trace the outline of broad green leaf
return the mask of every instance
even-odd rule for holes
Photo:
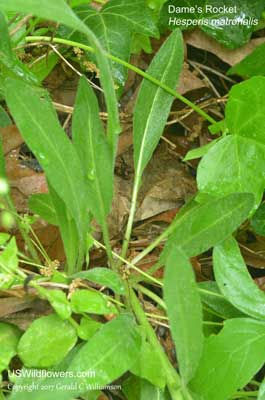
[[[161,389],[165,388],[166,380],[165,374],[161,367],[161,363],[159,355],[154,352],[154,348],[147,341],[143,340],[139,356],[134,365],[129,369],[133,374],[147,380],[157,387]]]
[[[10,239],[10,235],[7,233],[1,232],[0,235],[0,246],[4,245],[7,241],[8,240]]]
[[[43,168],[51,185],[66,205],[68,211],[74,219],[78,228],[80,248],[84,247],[85,236],[88,229],[88,207],[92,204],[90,200],[90,188],[88,182],[83,173],[81,163],[75,150],[72,144],[60,125],[59,122],[46,91],[32,87],[16,80],[8,80],[6,83],[6,100],[9,107],[22,135]]]
[[[0,373],[4,370],[8,368],[9,363],[13,357],[17,354],[17,345],[19,341],[19,339],[21,335],[21,331],[14,325],[2,322],[0,322],[0,341],[1,345],[0,350]]]
[[[118,378],[130,369],[140,351],[141,345],[141,337],[138,328],[130,314],[122,314],[110,322],[104,325],[81,349],[74,358],[69,367],[68,370],[73,372],[90,370],[95,371],[95,376],[88,378],[85,377],[78,379],[78,381],[91,384],[103,385],[110,383]]]
[[[137,99],[134,112],[133,130],[134,152],[134,161],[136,176],[141,177],[143,171],[150,159],[158,143],[163,131],[174,98],[163,89],[157,86],[150,81],[144,80],[141,86]],[[179,30],[172,33],[156,54],[147,72],[162,83],[173,89],[176,87],[183,62],[183,46],[181,34]]]
[[[251,227],[254,231],[255,232],[262,236],[265,236],[265,203],[263,202],[259,207],[253,216],[250,222]]]
[[[49,223],[54,225],[58,225],[57,217],[56,214],[51,197],[51,195],[46,193],[41,193],[43,194],[34,194],[30,196],[29,201],[29,207],[31,211],[37,214],[43,219]]]
[[[264,132],[265,128],[265,122],[263,116],[265,109],[265,77],[260,76],[258,77],[254,77],[239,84],[233,86],[230,92],[225,114],[226,115],[227,129],[233,134],[242,136],[252,140],[256,144],[261,144],[264,152],[265,140]],[[257,158],[253,154],[253,163]]]
[[[197,372],[190,385],[191,389],[205,400],[228,400],[239,389],[243,388],[263,365],[265,358],[265,348],[264,344],[265,336],[265,323],[246,318],[237,318],[229,320],[224,323],[224,327],[218,335],[213,335],[206,339],[201,360]]]
[[[116,308],[109,302],[108,298],[101,293],[96,291],[88,290],[76,290],[71,297],[71,305],[73,312],[78,313],[104,314],[108,314],[112,313],[117,314]]]
[[[11,239],[6,246],[4,250],[0,254],[0,271],[6,272],[11,274],[15,272],[17,270],[18,266],[18,260],[17,253],[18,251],[15,237],[12,237]]]
[[[79,240],[80,233],[79,235],[77,224],[67,208],[63,199],[59,197],[59,196],[53,188],[48,181],[49,186],[50,198],[52,206],[56,214],[56,219],[58,223],[60,231],[61,236],[64,244],[65,253],[67,258],[67,269],[69,273],[74,273],[72,271],[81,270],[85,255],[86,243],[83,237]],[[89,221],[87,220],[87,226]]]
[[[237,308],[243,312],[255,318],[265,320],[265,293],[259,289],[252,279],[248,271],[236,241],[234,238],[229,238],[214,248],[213,256],[214,264],[214,270],[215,278],[220,289],[224,296]]]
[[[246,315],[233,306],[224,296],[220,291],[216,282],[212,281],[207,281],[205,282],[199,282],[198,287],[201,298],[202,303],[204,304],[212,310],[222,318],[227,319],[241,317],[245,317]]]
[[[38,292],[46,299],[47,299],[55,311],[59,316],[62,320],[69,319],[69,316],[70,318],[72,312],[70,303],[67,299],[66,294],[61,290],[48,290],[44,288],[40,287],[39,286]]]
[[[74,278],[77,278],[86,279],[93,282],[106,286],[110,288],[116,293],[121,294],[121,295],[125,293],[124,283],[118,274],[110,269],[98,267],[99,268],[93,268],[89,270],[79,272],[73,275]]]
[[[124,0],[110,0],[99,10],[91,6],[85,5],[78,7],[74,10],[79,18],[93,31],[105,50],[109,53],[125,61],[129,61],[132,39],[134,33],[139,33],[158,38],[159,32],[154,23],[149,9],[146,4],[146,0],[136,0],[132,1]],[[113,76],[118,85],[124,86],[127,75],[127,69],[123,66],[113,62],[112,64]],[[72,32],[70,37],[82,43],[84,39]]]
[[[262,197],[265,185],[265,141],[264,137],[265,125],[263,115],[265,111],[264,103],[265,95],[265,77],[255,77],[251,79],[234,86],[230,92],[229,99],[226,108],[226,121],[227,129],[232,135],[224,138],[217,143],[203,158],[198,168],[197,179],[199,190],[202,192],[215,195],[222,195],[234,192],[249,192],[254,194],[255,198],[255,209],[259,204]]]
[[[255,208],[260,202],[263,194],[265,183],[265,153],[261,146],[255,144],[254,140],[235,135],[230,135],[223,138],[214,145],[207,153],[200,162],[197,173],[197,179],[198,187],[201,192],[216,196],[222,196],[230,193],[241,192],[253,193],[255,197]]]
[[[125,380],[122,385],[122,391],[126,396],[126,400],[164,400],[170,400],[169,394],[165,391],[153,385],[149,382],[144,379],[139,378],[135,376],[131,376]]]
[[[77,337],[75,330],[71,324],[67,321],[63,321],[60,317],[55,314],[52,314],[47,316],[36,319],[30,326],[20,339],[18,346],[18,355],[26,367],[47,368],[59,363],[73,347],[76,343]]]
[[[254,51],[237,64],[228,70],[227,74],[230,75],[238,75],[242,77],[247,77],[249,78],[255,76],[260,76],[265,75],[265,45],[264,43],[254,49]]]
[[[0,128],[6,127],[7,126],[12,125],[12,122],[9,116],[1,105],[0,106]]]
[[[45,19],[55,21],[66,25],[85,34],[94,49],[100,69],[100,79],[104,90],[108,113],[108,136],[114,152],[116,146],[117,136],[120,131],[116,97],[115,94],[114,84],[112,80],[109,63],[103,53],[100,43],[94,34],[76,15],[66,3],[64,0],[38,0],[36,3],[36,0],[12,0],[13,1],[0,0],[0,9],[7,11],[18,12],[22,12],[26,14],[30,13]]]
[[[87,341],[88,340],[102,327],[102,324],[101,323],[94,320],[93,319],[86,316],[87,317],[82,317],[80,323],[78,330],[78,336],[82,339]]]
[[[166,29],[174,29],[177,27],[182,27],[182,29],[190,29],[197,26],[225,46],[231,49],[240,47],[248,41],[252,33],[257,26],[259,19],[264,8],[264,4],[263,0],[257,0],[253,1],[243,0],[236,2],[232,0],[227,0],[224,2],[220,0],[168,0],[165,4],[162,11],[160,24]],[[185,7],[182,12],[172,8],[173,7]]]
[[[56,371],[66,371],[68,374],[63,379],[54,377],[39,382],[39,390],[32,392],[34,393],[27,392],[27,400],[67,400],[71,400],[81,394],[88,392],[90,388],[102,387],[113,382],[129,370],[135,361],[135,357],[138,355],[141,347],[141,337],[137,326],[133,317],[129,314],[123,314],[110,322],[105,324],[95,335],[76,352],[70,353],[70,359],[53,369]],[[25,393],[16,393],[12,394],[11,400],[25,400]],[[44,385],[49,385],[54,389],[51,391],[47,390]],[[64,385],[69,385],[66,391]],[[34,382],[37,382],[35,377]]]
[[[219,199],[215,199],[195,207],[183,215],[182,218],[176,219],[175,227],[166,244],[165,248],[162,253],[162,259],[164,261],[170,251],[177,246],[182,248],[188,256],[195,256],[204,252],[222,241],[237,229],[244,220],[248,217],[249,213],[253,206],[253,195],[245,193],[235,193]]]
[[[183,160],[183,161],[187,161],[192,160],[198,158],[200,158],[205,155],[208,151],[208,150],[214,146],[218,139],[215,139],[206,145],[193,149],[188,152]]]
[[[99,109],[97,99],[85,77],[80,78],[73,118],[73,143],[81,161],[82,167],[90,186],[90,208],[97,221],[104,226],[107,215],[110,211],[113,193],[113,165],[111,148],[105,136],[102,124],[99,117]]]
[[[169,319],[172,336],[175,344],[180,371],[182,379],[187,383],[193,376],[198,366],[202,351],[203,346],[202,313],[202,309],[200,297],[197,287],[192,267],[185,253],[179,248],[175,246],[171,251],[167,258],[166,265],[166,270],[164,280],[164,297],[167,307],[167,312]]]
[[[88,4],[93,0],[70,0],[70,6],[73,8],[78,6],[82,4]]]

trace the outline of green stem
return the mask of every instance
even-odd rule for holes
[[[113,251],[112,250],[112,255],[123,263],[127,265],[131,268],[135,270],[140,274],[144,276],[149,282],[152,282],[160,286],[161,286],[161,282],[157,279],[149,275],[148,274],[137,267],[130,262],[123,258]],[[95,245],[106,250],[106,247],[95,239],[94,240]]]
[[[127,253],[128,248],[132,230],[135,213],[136,209],[138,192],[139,192],[140,182],[140,175],[137,170],[136,173],[134,182],[132,198],[129,216],[126,229],[122,247],[121,256],[123,258],[125,258]]]
[[[167,310],[166,306],[164,302],[161,298],[151,291],[143,286],[139,284],[137,284],[136,283],[135,288],[140,291],[151,299],[155,301],[162,309],[166,311]]]
[[[113,258],[111,246],[109,234],[108,228],[106,224],[102,224],[102,228],[103,238],[105,245],[106,252],[109,260],[110,265],[113,270],[116,270],[116,267]]]
[[[178,374],[173,366],[172,366],[158,340],[153,329],[148,320],[137,297],[131,288],[129,294],[130,297],[132,308],[136,316],[138,321],[144,329],[147,337],[154,350],[158,355],[160,359],[162,367],[166,373],[167,385],[172,398],[172,400],[183,400],[184,398],[180,390],[183,389],[182,383]]]
[[[230,398],[232,399],[239,399],[243,397],[253,397],[257,398],[259,392],[257,391],[239,391]]]
[[[105,52],[105,56],[111,60],[135,72],[156,85],[162,88],[170,94],[181,101],[185,104],[191,108],[212,124],[216,122],[214,119],[199,107],[173,89],[161,82],[157,79],[145,72],[131,64],[109,53]],[[61,38],[53,37],[52,42],[53,43],[61,44],[82,49],[86,51],[94,53],[94,49],[90,46],[77,42]],[[51,38],[47,36],[28,36],[25,38],[26,42],[51,42]]]

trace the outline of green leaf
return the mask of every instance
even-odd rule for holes
[[[57,215],[56,214],[51,197],[51,195],[46,193],[41,193],[43,194],[34,194],[30,196],[28,205],[31,211],[37,214],[43,219],[49,223],[54,225],[58,225]]]
[[[206,154],[210,148],[212,148],[218,140],[219,139],[214,139],[216,140],[213,140],[209,143],[203,146],[193,149],[188,152],[183,160],[183,161],[187,161],[192,160],[198,158],[200,158]]]
[[[265,203],[263,202],[259,207],[255,213],[250,221],[251,228],[258,234],[262,236],[265,236]]]
[[[206,339],[201,360],[195,376],[190,385],[192,390],[199,395],[205,400],[226,400],[232,396],[238,389],[243,388],[263,365],[265,358],[265,348],[264,344],[265,336],[265,323],[246,318],[237,318],[229,320],[224,323],[224,327],[218,335],[213,335]]]
[[[0,235],[0,246],[4,245],[10,238],[10,235],[7,233],[5,233],[1,232]]]
[[[77,337],[75,330],[71,324],[67,321],[64,321],[55,314],[51,314],[51,315],[39,318],[34,321],[20,339],[18,346],[18,354],[23,363],[28,367],[47,368],[59,363],[73,347],[76,343]]]
[[[39,82],[41,82],[47,77],[57,64],[59,57],[56,53],[52,52],[48,53],[48,57],[42,58],[31,66],[30,71],[38,78]]]
[[[265,75],[265,45],[264,43],[254,49],[254,51],[237,64],[230,68],[227,73],[229,75],[238,75],[242,77],[247,77],[249,78],[255,76],[260,76]]]
[[[82,4],[88,4],[93,0],[70,0],[70,6],[73,8],[78,6]]]
[[[216,195],[222,195],[234,192],[249,192],[254,194],[255,198],[255,209],[259,204],[262,197],[265,185],[265,141],[264,137],[265,123],[263,116],[265,111],[264,101],[265,85],[265,77],[256,77],[234,86],[231,90],[226,108],[226,123],[228,131],[233,135],[224,138],[217,143],[203,158],[198,169],[197,180],[200,191],[206,193]]]
[[[22,12],[26,14],[32,14],[48,20],[55,21],[66,25],[85,34],[94,49],[100,69],[100,79],[105,95],[106,103],[108,111],[108,135],[114,153],[117,141],[117,136],[120,130],[119,122],[119,118],[115,93],[114,84],[111,76],[109,63],[103,52],[99,42],[91,30],[80,20],[66,3],[64,0],[43,0],[27,0],[27,3],[23,0],[11,0],[13,1],[0,0],[0,9],[15,12]]]
[[[7,77],[12,77],[30,83],[35,84],[39,83],[37,79],[23,63],[17,58],[15,54],[12,50],[7,24],[4,16],[1,10],[1,1],[0,3],[0,35],[1,39],[0,44],[0,81],[2,85]]]
[[[51,377],[39,383],[39,390],[32,392],[27,392],[27,399],[32,400],[52,400],[55,398],[59,400],[71,400],[81,394],[87,392],[91,388],[102,387],[113,382],[129,370],[135,361],[135,358],[139,353],[141,346],[141,337],[137,326],[132,315],[128,314],[123,314],[110,322],[105,324],[95,335],[76,352],[73,352],[73,357],[70,357],[70,362],[64,363],[62,367],[55,367],[54,370],[61,370],[69,373],[64,377],[62,383],[62,378]],[[12,394],[12,400],[25,400],[25,392],[18,392]],[[45,384],[52,388],[52,391],[45,389]],[[64,385],[69,385],[66,391]],[[35,377],[34,382],[37,382]]]
[[[235,135],[229,135],[216,143],[207,153],[200,162],[197,172],[197,181],[200,192],[215,196],[223,196],[230,193],[241,192],[252,193],[255,197],[255,208],[260,203],[264,190],[265,168],[265,161],[264,152],[260,145],[256,145],[254,141],[247,138]]]
[[[118,273],[115,272],[107,268],[103,268],[99,267],[97,268],[93,268],[89,270],[78,272],[71,277],[76,278],[86,279],[88,280],[110,288],[116,293],[121,295],[125,293],[124,283],[123,282]]]
[[[56,192],[66,205],[69,212],[74,219],[78,228],[80,248],[85,247],[85,236],[88,229],[88,209],[90,201],[88,180],[86,180],[82,170],[81,163],[75,150],[72,144],[60,125],[59,122],[46,91],[34,88],[15,80],[8,80],[6,84],[6,100],[9,107],[22,135],[43,168],[49,181]],[[80,250],[80,258],[83,250]]]
[[[9,116],[1,105],[0,106],[0,128],[3,128],[7,126],[12,125],[12,122]]]
[[[82,164],[82,168],[90,185],[90,208],[97,221],[103,226],[111,207],[113,192],[113,165],[111,149],[105,136],[102,124],[99,117],[99,109],[97,99],[93,91],[90,87],[85,77],[80,78],[73,118],[73,142]]]
[[[213,256],[214,264],[214,270],[215,278],[220,289],[224,296],[237,308],[243,312],[255,318],[265,320],[265,293],[259,289],[252,279],[245,264],[236,241],[234,238],[229,238],[214,248]]]
[[[187,383],[193,376],[198,366],[202,351],[203,344],[202,315],[202,309],[200,297],[195,280],[194,274],[190,263],[185,253],[180,248],[174,247],[171,251],[167,258],[166,265],[166,270],[164,280],[164,297],[167,307],[167,312],[169,319],[172,336],[175,344],[180,371],[183,380]]]
[[[161,389],[153,385],[147,381],[139,378],[135,376],[131,376],[123,382],[122,388],[122,392],[126,395],[126,400],[150,400],[148,399],[157,400],[170,400],[168,393]]]
[[[141,86],[137,99],[134,112],[133,130],[134,152],[134,162],[136,174],[139,178],[150,159],[158,143],[163,131],[174,98],[163,89],[157,86],[148,80],[144,80]],[[173,89],[176,87],[183,62],[183,46],[181,34],[179,29],[169,36],[155,56],[147,72],[162,83]]]
[[[162,260],[165,260],[170,251],[177,246],[182,248],[188,256],[195,256],[204,252],[222,241],[237,229],[244,221],[248,216],[253,204],[253,196],[250,194],[235,193],[219,199],[213,200],[195,207],[182,215],[182,217],[173,222],[174,229],[167,242],[162,254]]]
[[[87,317],[82,317],[80,323],[78,330],[78,336],[82,339],[87,341],[88,340],[102,327],[102,324],[86,316]]]
[[[17,253],[18,251],[15,237],[12,237],[11,239],[6,246],[3,252],[0,253],[0,270],[1,270],[6,273],[7,272],[12,274],[13,273],[18,269],[18,260]]]
[[[17,283],[22,283],[18,281],[15,277],[11,275],[6,273],[1,273],[0,271],[0,289],[3,290],[11,288],[11,287]]]
[[[134,33],[139,33],[158,38],[159,33],[152,19],[151,13],[146,4],[146,0],[136,0],[132,1],[124,0],[110,0],[99,10],[93,7],[85,5],[76,8],[75,11],[79,17],[94,33],[99,40],[105,50],[109,53],[125,61],[129,62],[132,39]],[[127,69],[123,66],[113,62],[112,67],[114,78],[118,85],[124,86],[127,75]],[[83,38],[72,33],[70,38],[79,41],[84,42]]]
[[[225,4],[222,0],[192,0],[168,0],[165,4],[162,11],[160,24],[165,28],[174,29],[177,27],[184,29],[193,28],[197,26],[209,35],[228,48],[232,49],[243,46],[249,39],[251,34],[258,25],[258,21],[264,8],[264,4],[263,0],[257,0],[250,2],[247,0],[243,0],[236,4],[233,0],[226,0]],[[169,12],[169,6],[182,7],[186,8],[187,12]],[[211,9],[216,6],[216,9]],[[230,9],[227,7],[233,7]]]
[[[48,300],[52,307],[62,320],[68,319],[71,315],[72,311],[71,306],[68,300],[67,299],[66,294],[61,290],[48,290],[44,288],[40,287],[39,286],[38,290],[41,295]]]
[[[88,290],[76,290],[71,297],[71,305],[73,312],[78,313],[82,313],[87,312],[85,313],[100,314],[108,314],[112,313],[117,314],[116,308],[109,302],[108,298],[101,293],[96,291]]]
[[[0,351],[0,374],[3,370],[8,369],[8,367],[9,363],[13,357],[17,354],[17,345],[19,341],[19,339],[21,335],[21,331],[15,325],[9,324],[2,322],[0,322],[0,340],[1,344]]]
[[[247,316],[232,305],[221,293],[216,282],[212,281],[207,281],[205,282],[199,282],[198,285],[201,298],[201,301],[208,307],[220,316],[221,318],[226,319],[241,317]]]
[[[50,198],[52,202],[52,206],[56,214],[56,219],[59,225],[60,233],[64,244],[64,248],[67,259],[67,267],[69,273],[72,273],[77,270],[81,270],[86,251],[86,242],[83,237],[79,240],[80,235],[75,220],[70,213],[63,199],[59,197],[59,196],[53,188],[49,181],[48,183],[50,195]],[[89,222],[87,218],[87,225],[89,225]]]
[[[141,337],[139,333],[138,328],[130,314],[122,314],[110,322],[104,325],[81,349],[74,358],[69,367],[68,370],[73,372],[90,370],[95,371],[95,376],[90,378],[84,377],[77,380],[80,382],[89,383],[91,386],[96,384],[102,386],[115,380],[131,368],[141,348]]]
[[[265,77],[254,77],[244,82],[233,86],[230,92],[225,114],[226,116],[227,128],[232,134],[239,135],[254,141],[254,143],[262,145],[262,148],[264,152],[265,140],[264,134],[265,126],[265,121],[263,117],[265,110]]]
[[[161,389],[165,388],[166,380],[165,373],[161,368],[161,364],[159,355],[154,352],[154,348],[147,341],[143,340],[139,356],[137,360],[134,365],[129,369],[134,375],[138,376],[147,380],[157,387]]]

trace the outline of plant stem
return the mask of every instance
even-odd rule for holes
[[[105,56],[111,60],[135,72],[163,89],[173,96],[178,99],[191,108],[212,124],[216,122],[213,118],[199,107],[189,100],[157,79],[145,72],[131,64],[111,54],[104,52]],[[77,42],[61,38],[53,37],[52,42],[82,49],[86,51],[94,53],[94,49],[90,46]],[[25,38],[26,42],[51,42],[51,37],[45,36],[28,36]]]
[[[116,258],[123,262],[123,263],[127,265],[131,268],[135,270],[147,278],[147,280],[152,282],[160,286],[162,285],[160,281],[157,279],[149,275],[134,265],[130,262],[123,258],[113,251],[112,250],[112,255]],[[94,240],[95,245],[106,250],[106,247],[95,239]]]
[[[126,229],[122,247],[121,256],[123,258],[125,258],[127,253],[128,248],[132,230],[133,224],[136,208],[137,202],[137,198],[140,185],[140,176],[137,170],[136,173],[134,182],[132,198],[129,216]],[[120,264],[121,263],[117,264],[120,265]]]
[[[144,329],[147,337],[154,350],[158,355],[160,359],[162,367],[166,373],[167,385],[172,398],[172,400],[184,400],[181,392],[182,384],[179,376],[177,372],[173,366],[172,366],[159,342],[153,329],[149,322],[135,293],[133,289],[129,288],[129,294],[131,301],[132,308],[135,314],[138,321]]]
[[[110,265],[113,270],[116,270],[116,267],[113,258],[111,246],[109,234],[108,228],[106,224],[102,224],[102,228],[103,238],[105,245],[106,252],[109,260]]]
[[[166,306],[164,302],[161,298],[151,291],[143,286],[139,284],[136,284],[135,287],[136,289],[140,290],[140,291],[151,299],[155,301],[162,309],[166,311],[167,310]]]
[[[132,289],[128,289],[130,290],[129,294],[131,301],[132,308],[135,314],[138,321],[144,329],[147,337],[154,350],[160,358],[161,364],[163,368],[166,373],[167,386],[173,400],[185,400],[181,392],[182,387],[182,383],[178,374],[174,367],[172,366],[158,340],[153,329],[148,320],[136,295]]]

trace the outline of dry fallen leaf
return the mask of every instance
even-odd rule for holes
[[[206,86],[206,84],[199,78],[195,75],[195,73],[190,71],[188,65],[185,61],[183,67],[181,74],[180,73],[179,84],[177,90],[182,95],[190,91],[201,88]]]

